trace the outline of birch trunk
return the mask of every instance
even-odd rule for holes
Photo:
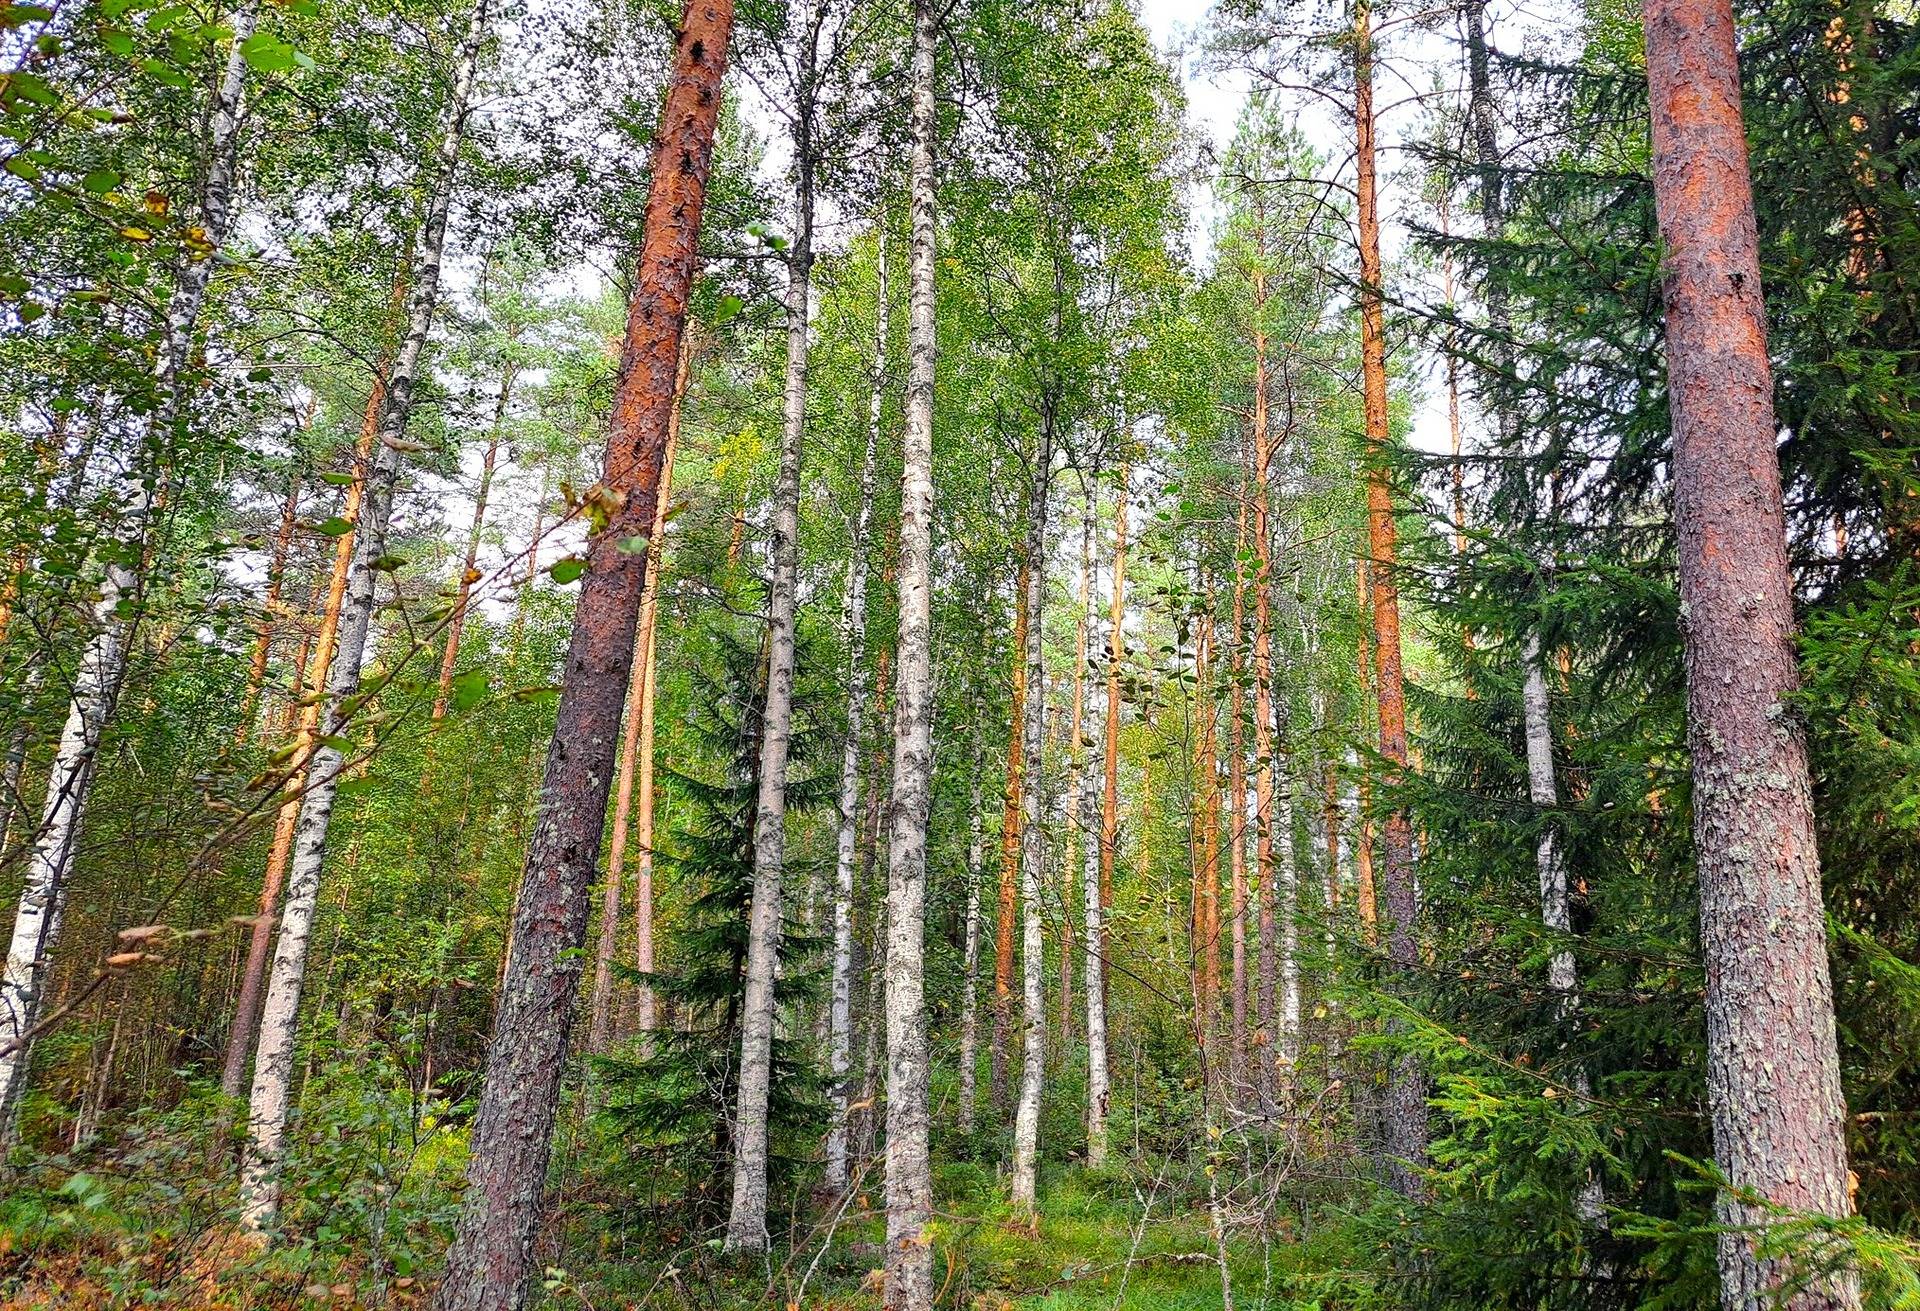
[[[1023,1060],[1019,1098],[1016,1106],[1010,1195],[1015,1211],[1032,1212],[1035,1206],[1040,1102],[1045,1072],[1046,1019],[1044,1005],[1041,889],[1045,857],[1045,831],[1041,821],[1039,778],[1045,725],[1045,677],[1044,656],[1045,536],[1054,437],[1051,405],[1043,413],[1039,451],[1035,460],[1025,556],[1032,566],[1026,572],[1028,622],[1025,637],[1025,719],[1022,738],[1022,769],[1027,783],[1023,797],[1020,872],[1022,946]]]
[[[523,868],[510,955],[494,1020],[485,1080],[471,1134],[468,1185],[445,1273],[431,1304],[436,1311],[515,1311],[525,1303],[532,1242],[538,1222],[586,934],[591,886],[599,852],[647,568],[644,556],[622,550],[628,539],[649,529],[656,508],[687,303],[695,262],[733,19],[732,0],[690,0],[683,12],[654,148],[642,240],[602,478],[620,506],[592,539],[567,655],[554,734],[549,744],[535,829]]]
[[[1105,1166],[1108,1147],[1107,1117],[1110,1095],[1104,991],[1104,964],[1102,947],[1104,924],[1100,892],[1100,863],[1097,843],[1087,841],[1083,854],[1084,951],[1085,955],[1083,986],[1085,994],[1088,1053],[1086,1168],[1098,1171]],[[1097,831],[1099,808],[1093,771],[1089,768],[1082,771],[1078,819],[1084,832],[1091,835]]]
[[[93,630],[75,672],[64,726],[49,768],[44,807],[28,861],[0,985],[0,1160],[12,1147],[41,1011],[48,959],[57,942],[69,876],[79,841],[99,746],[124,674],[127,648],[138,607],[141,581],[135,562],[143,558],[163,470],[154,464],[183,412],[194,338],[216,259],[189,259],[177,269],[154,373],[158,403],[140,433],[120,531],[125,546],[108,561],[92,613]],[[205,177],[200,191],[200,223],[212,248],[218,249],[228,234],[246,64],[241,51],[258,21],[258,0],[247,0],[232,15],[229,53],[209,113]]]
[[[673,404],[654,515],[647,542],[649,576],[637,627],[636,650],[629,684],[605,880],[603,884],[600,928],[590,1009],[588,1051],[603,1054],[612,1041],[612,963],[617,949],[630,809],[637,765],[642,750],[647,751],[650,783],[652,681],[654,665],[653,638],[658,589],[664,568],[666,514],[669,505],[680,418],[691,361],[687,340],[683,340],[675,375]],[[636,889],[636,898],[649,904],[636,915],[639,926],[647,931],[643,969],[651,970],[650,902],[651,796],[649,787],[647,825],[641,844],[647,855],[645,885]],[[642,1032],[651,1030],[651,989],[644,985]]]
[[[868,695],[865,652],[868,567],[866,551],[874,499],[879,436],[882,418],[888,332],[888,294],[886,278],[886,224],[878,224],[875,334],[871,365],[868,421],[861,468],[859,502],[852,530],[842,615],[848,659],[847,735],[842,750],[833,906],[833,949],[828,1032],[832,1119],[826,1143],[824,1185],[836,1193],[844,1191],[849,1180],[847,1118],[852,1051],[853,909],[857,829],[860,801],[860,755],[865,736]]]
[[[320,742],[312,758],[296,827],[286,900],[262,1009],[249,1106],[248,1138],[241,1176],[241,1223],[248,1231],[262,1235],[276,1222],[294,1063],[297,1021],[331,818],[345,761],[333,743],[346,731],[357,708],[363,662],[372,625],[381,560],[385,553],[395,487],[403,458],[404,436],[437,303],[446,229],[462,139],[487,26],[486,0],[477,0],[455,57],[447,106],[428,190],[429,200],[410,276],[405,331],[392,369],[355,530],[354,556],[341,609],[338,643],[328,675]]]
[[[783,429],[773,501],[768,612],[768,665],[754,834],[754,878],[745,969],[731,1211],[724,1245],[730,1251],[763,1252],[771,1242],[767,1225],[768,1113],[777,1004],[775,993],[783,910],[787,773],[791,746],[801,464],[806,421],[814,185],[813,105],[815,62],[824,0],[813,0],[802,42],[795,138],[796,198],[794,233],[788,259],[787,328]]]
[[[887,986],[886,1288],[884,1302],[889,1311],[931,1311],[935,1295],[930,1224],[933,1200],[929,1151],[929,1057],[924,995],[926,845],[933,766],[931,736],[934,690],[931,650],[933,443],[936,352],[934,148],[936,144],[935,61],[938,22],[934,0],[915,0],[911,88],[909,360],[904,435],[898,586],[899,633],[888,881]]]
[[[990,1103],[1003,1123],[1006,1109],[1012,1012],[1012,973],[1021,837],[1027,707],[1026,648],[1029,626],[1030,580],[1037,562],[1023,557],[1017,577],[1010,677],[1010,703],[1005,794],[1002,821],[995,943],[994,1020],[990,1058]]]
[[[1112,903],[1113,877],[1119,837],[1119,742],[1121,702],[1121,672],[1124,660],[1125,575],[1130,467],[1123,462],[1114,513],[1114,548],[1109,607],[1109,639],[1103,760],[1103,790],[1100,841],[1099,901],[1101,913],[1101,932],[1097,946],[1104,962],[1112,958],[1109,920]],[[1107,1060],[1104,1014],[1107,1006],[1107,970],[1102,967],[1100,1004],[1103,1014],[1100,1057]],[[1140,846],[1146,848],[1143,832]]]
[[[1858,1281],[1850,1270],[1802,1281],[1788,1259],[1759,1255],[1755,1230],[1774,1220],[1767,1207],[1842,1218],[1850,1213],[1844,1096],[1839,1071],[1820,871],[1805,739],[1791,704],[1799,678],[1757,232],[1741,107],[1735,21],[1728,1],[1650,0],[1644,9],[1656,211],[1665,248],[1663,275],[1675,498],[1706,992],[1708,1094],[1717,1163],[1732,1187],[1719,1197],[1721,1305],[1728,1310],[1849,1311],[1861,1305]],[[1765,1206],[1742,1201],[1733,1188],[1759,1195]]]
[[[970,780],[969,837],[967,852],[967,879],[958,1065],[958,1114],[962,1135],[970,1137],[976,1125],[978,1018],[978,971],[981,928],[980,881],[983,861],[980,776],[982,763],[976,738],[974,759]]]
[[[1074,677],[1067,740],[1074,778],[1073,814],[1069,818],[1068,856],[1061,869],[1060,990],[1060,1055],[1063,1060],[1070,1053],[1073,1036],[1073,972],[1078,869],[1088,852],[1097,850],[1097,829],[1081,820],[1077,799],[1080,791],[1091,786],[1092,767],[1086,732],[1089,660],[1090,644],[1093,640],[1094,528],[1097,516],[1097,471],[1084,478],[1085,512],[1082,524],[1081,566],[1076,625]]]

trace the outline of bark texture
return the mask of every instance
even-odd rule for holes
[[[1026,651],[1029,620],[1030,580],[1035,562],[1024,557],[1017,575],[1010,676],[1010,705],[1005,790],[1001,837],[995,940],[994,1017],[990,1056],[989,1098],[996,1115],[1004,1119],[1007,1103],[1009,1051],[1012,1019],[1012,973],[1020,859],[1027,706]]]
[[[935,58],[938,22],[934,0],[915,0],[911,90],[909,359],[904,436],[898,583],[899,626],[887,919],[887,1132],[885,1152],[886,1254],[885,1306],[891,1311],[931,1311],[935,1294],[931,1240],[932,1192],[929,1150],[929,1050],[924,998],[924,953],[928,823],[932,780],[933,677],[931,643],[934,394],[936,357],[934,148],[936,143]]]
[[[40,1017],[49,955],[58,940],[69,876],[78,847],[100,742],[120,687],[142,586],[136,563],[144,557],[162,474],[156,462],[184,413],[196,329],[217,260],[210,257],[229,233],[246,65],[241,49],[257,25],[258,2],[247,0],[232,14],[228,55],[209,110],[204,176],[199,197],[200,224],[210,245],[205,257],[184,259],[175,272],[153,378],[157,403],[138,436],[119,534],[126,547],[107,563],[91,616],[93,630],[74,673],[65,722],[49,766],[44,805],[27,862],[0,987],[0,1160],[15,1142],[19,1111]]]
[[[333,807],[346,762],[337,745],[359,708],[362,666],[371,631],[394,494],[406,445],[404,436],[438,299],[445,235],[458,159],[488,20],[486,0],[478,0],[455,56],[436,158],[428,165],[427,207],[409,278],[405,331],[390,376],[355,527],[353,557],[340,610],[337,647],[329,669],[321,725],[296,823],[286,900],[262,1006],[248,1111],[248,1135],[241,1175],[241,1223],[247,1230],[264,1234],[277,1218],[286,1126],[291,1103],[297,1022]]]
[[[868,576],[867,547],[873,508],[880,429],[882,421],[888,329],[885,222],[878,226],[874,344],[871,365],[868,419],[859,486],[859,499],[852,531],[842,619],[848,658],[847,734],[842,749],[832,915],[832,967],[829,998],[828,1053],[832,1118],[825,1147],[824,1185],[838,1193],[849,1181],[847,1107],[852,1056],[853,912],[857,833],[860,806],[861,758],[870,690],[866,672],[866,599]],[[970,902],[977,920],[977,887],[970,887]],[[977,816],[970,856],[977,856]],[[972,1114],[969,1089],[967,1115]]]
[[[1361,290],[1363,403],[1369,460],[1367,495],[1370,553],[1368,574],[1373,624],[1374,683],[1379,725],[1379,749],[1389,771],[1390,784],[1406,769],[1408,752],[1397,583],[1397,530],[1388,463],[1389,424],[1374,111],[1372,94],[1373,54],[1370,3],[1356,6],[1354,38],[1356,157]],[[1402,1195],[1417,1196],[1422,1190],[1419,1171],[1426,1157],[1427,1126],[1424,1076],[1411,1056],[1397,1059],[1389,1077],[1385,1111],[1386,1145],[1391,1182]],[[1418,968],[1417,911],[1411,826],[1404,810],[1389,813],[1380,833],[1380,877],[1384,887],[1390,965],[1397,971]]]
[[[1850,1211],[1844,1126],[1819,865],[1804,736],[1788,701],[1797,687],[1794,624],[1755,220],[1741,107],[1734,21],[1728,0],[1650,0],[1645,9],[1656,213],[1667,251],[1663,270],[1678,549],[1707,996],[1708,1090],[1717,1162],[1731,1183],[1790,1210],[1842,1217]],[[1727,1193],[1720,1198],[1722,1306],[1732,1311],[1779,1305],[1794,1311],[1835,1311],[1860,1305],[1856,1281],[1844,1275],[1785,1292],[1785,1263],[1757,1256],[1754,1243],[1767,1215]]]
[[[1016,1107],[1011,1169],[1010,1199],[1015,1209],[1032,1212],[1036,1201],[1040,1104],[1045,1074],[1046,1025],[1043,968],[1043,929],[1041,896],[1047,838],[1042,824],[1040,779],[1045,723],[1045,673],[1044,652],[1045,544],[1054,437],[1051,408],[1043,406],[1040,441],[1033,468],[1025,558],[1033,564],[1026,571],[1027,622],[1024,654],[1025,712],[1022,737],[1023,774],[1026,780],[1021,814],[1020,879],[1022,962],[1022,1074]]]
[[[537,822],[523,870],[511,948],[471,1140],[468,1186],[445,1274],[433,1298],[435,1311],[508,1311],[524,1304],[531,1244],[541,1208],[550,1142],[581,966],[580,960],[646,572],[645,556],[623,547],[650,526],[660,488],[675,376],[696,254],[733,19],[732,0],[690,0],[683,13],[651,169],[651,182],[619,385],[600,487],[615,507],[605,527],[593,536],[565,664],[556,727],[546,761]]]

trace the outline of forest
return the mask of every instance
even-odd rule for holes
[[[1920,10],[1896,0],[317,0],[0,0],[0,908],[12,908],[0,994],[0,1309],[1048,1311],[1920,1311]]]

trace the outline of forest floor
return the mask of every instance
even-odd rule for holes
[[[1167,1196],[1121,1199],[1075,1172],[1062,1172],[1043,1193],[1038,1226],[1020,1222],[1001,1204],[988,1199],[941,1198],[935,1271],[940,1306],[979,1311],[1191,1311],[1224,1306],[1222,1259],[1236,1304],[1299,1311],[1340,1304],[1317,1245],[1281,1235],[1265,1242],[1244,1238],[1216,1245],[1203,1208],[1169,1209]],[[352,1256],[332,1266],[264,1257],[229,1231],[166,1239],[97,1210],[92,1214],[27,1229],[0,1213],[0,1311],[110,1311],[159,1304],[194,1311],[305,1311],[322,1306],[424,1307],[432,1276],[372,1278]],[[586,1243],[560,1243],[545,1274],[543,1308],[589,1311],[722,1311],[752,1307],[877,1311],[884,1219],[876,1212],[854,1211],[822,1225],[769,1262],[746,1265],[719,1255],[711,1241],[694,1241],[674,1252],[636,1250],[604,1233]]]

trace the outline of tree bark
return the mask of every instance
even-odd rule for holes
[[[1014,933],[1021,843],[1027,696],[1025,665],[1029,615],[1029,582],[1037,563],[1023,556],[1016,580],[1016,601],[1011,647],[1010,707],[1004,807],[1002,821],[995,943],[994,1020],[990,1058],[989,1102],[1003,1120],[1007,1106],[1009,1047],[1011,1034]]]
[[[15,1143],[19,1110],[40,1017],[48,960],[58,938],[68,882],[91,789],[97,752],[124,675],[128,643],[138,612],[142,582],[136,563],[142,559],[165,469],[156,464],[184,413],[195,334],[217,259],[189,258],[177,268],[153,375],[157,404],[141,429],[119,533],[124,544],[107,563],[91,616],[94,629],[78,661],[63,729],[48,771],[45,801],[24,876],[0,986],[0,1118],[0,1160]],[[232,15],[229,52],[209,111],[205,174],[199,197],[200,224],[213,251],[229,233],[240,121],[247,66],[241,50],[258,22],[258,0],[246,0]]]
[[[298,1015],[331,818],[345,761],[337,745],[359,707],[361,674],[372,625],[378,580],[405,443],[404,436],[437,304],[446,230],[461,145],[487,26],[486,0],[477,0],[455,58],[439,145],[427,179],[428,205],[410,274],[405,330],[389,380],[354,532],[353,559],[341,605],[337,645],[328,674],[321,734],[311,758],[295,831],[285,905],[262,1008],[249,1104],[248,1138],[241,1175],[241,1224],[251,1233],[264,1234],[276,1220],[293,1072]]]
[[[600,928],[590,1009],[588,1051],[602,1055],[612,1040],[612,963],[617,949],[630,809],[638,761],[643,747],[649,756],[648,781],[650,785],[652,679],[655,665],[653,641],[658,588],[664,571],[665,532],[681,413],[690,366],[689,336],[683,340],[676,367],[673,402],[652,525],[647,538],[648,576],[637,627],[636,647],[627,695],[606,873],[603,883]],[[643,970],[651,970],[651,790],[649,786],[645,832],[641,841],[646,870],[644,885],[636,889],[636,900],[649,903],[637,911],[637,926],[647,930]],[[643,984],[642,1033],[652,1029],[651,988]]]
[[[958,1116],[962,1135],[971,1137],[976,1123],[978,1019],[978,971],[981,929],[980,880],[983,862],[980,776],[982,763],[976,738],[970,779],[969,834],[967,853],[967,885],[965,909],[962,998],[960,1014],[958,1065]]]
[[[1354,21],[1355,114],[1364,417],[1369,463],[1367,490],[1375,689],[1378,710],[1380,754],[1387,763],[1389,784],[1397,783],[1406,768],[1408,753],[1397,586],[1394,574],[1397,558],[1395,509],[1391,491],[1390,446],[1374,114],[1372,94],[1373,54],[1370,0],[1358,0]],[[1403,1055],[1390,1071],[1386,1111],[1386,1143],[1391,1184],[1404,1196],[1417,1197],[1423,1192],[1419,1171],[1425,1159],[1427,1135],[1424,1077],[1415,1058]],[[1396,809],[1385,819],[1380,842],[1391,968],[1407,973],[1419,967],[1411,824],[1404,810]]]
[[[934,400],[936,353],[934,148],[936,144],[935,55],[938,22],[933,0],[916,0],[911,88],[913,142],[909,166],[911,217],[908,375],[904,437],[898,588],[899,637],[888,887],[887,988],[886,1292],[887,1311],[931,1311],[935,1294],[931,1242],[926,1230],[932,1214],[928,1095],[929,1061],[923,987],[927,826],[931,799],[933,694],[931,631]]]
[[[1741,106],[1734,20],[1728,0],[1649,0],[1645,12],[1656,209],[1666,253],[1663,271],[1674,481],[1703,943],[1707,982],[1707,1075],[1717,1163],[1731,1184],[1793,1211],[1844,1217],[1850,1212],[1843,1093],[1839,1073],[1818,855],[1804,735],[1790,701],[1798,686],[1794,621],[1754,211]],[[1721,1303],[1729,1311],[1775,1306],[1804,1311],[1856,1308],[1861,1294],[1849,1271],[1788,1291],[1789,1262],[1757,1256],[1755,1231],[1771,1217],[1727,1191],[1719,1198]]]
[[[605,527],[593,536],[566,661],[556,727],[545,765],[538,822],[526,857],[505,984],[495,1015],[485,1082],[471,1136],[468,1188],[445,1274],[432,1303],[436,1311],[515,1311],[524,1303],[532,1239],[538,1220],[587,923],[589,896],[600,843],[646,571],[645,556],[622,549],[629,538],[649,529],[657,502],[687,302],[694,267],[733,17],[732,0],[689,0],[683,15],[653,157],[649,198],[601,487],[619,500]]]
[[[867,547],[873,508],[888,345],[888,294],[886,278],[886,226],[884,218],[877,226],[875,332],[871,364],[868,421],[861,468],[859,500],[851,535],[847,577],[843,599],[843,620],[848,662],[847,734],[842,750],[833,909],[833,949],[829,1012],[829,1073],[832,1084],[831,1122],[826,1142],[824,1182],[829,1190],[844,1192],[849,1179],[847,1126],[848,1082],[852,1062],[853,910],[857,828],[860,802],[860,759],[865,737],[868,696],[865,648],[866,629]],[[977,889],[971,893],[977,908]]]
[[[1236,1104],[1247,1087],[1247,1032],[1248,1014],[1247,933],[1248,889],[1246,859],[1246,771],[1244,730],[1245,702],[1242,680],[1247,662],[1245,610],[1246,573],[1244,563],[1249,521],[1250,479],[1247,460],[1243,459],[1239,503],[1236,515],[1235,573],[1229,650],[1228,743],[1229,920],[1230,924],[1229,1030],[1227,1052],[1229,1087]]]
[[[813,0],[803,32],[794,146],[796,179],[795,222],[788,259],[787,332],[783,427],[773,499],[768,612],[768,665],[754,839],[754,877],[745,972],[731,1212],[725,1242],[728,1251],[764,1251],[771,1241],[767,1226],[768,1110],[777,1004],[775,991],[783,913],[786,791],[792,727],[801,463],[806,424],[814,197],[813,97],[817,46],[824,0]]]
[[[1041,896],[1047,834],[1042,823],[1040,788],[1045,712],[1044,618],[1046,532],[1054,439],[1054,413],[1050,398],[1043,403],[1039,446],[1033,468],[1025,557],[1032,564],[1026,571],[1025,713],[1022,741],[1024,788],[1020,853],[1023,1007],[1023,1063],[1019,1097],[1016,1106],[1009,1199],[1016,1211],[1033,1212],[1036,1198],[1040,1104],[1045,1074],[1046,1023],[1043,972],[1043,926]]]

